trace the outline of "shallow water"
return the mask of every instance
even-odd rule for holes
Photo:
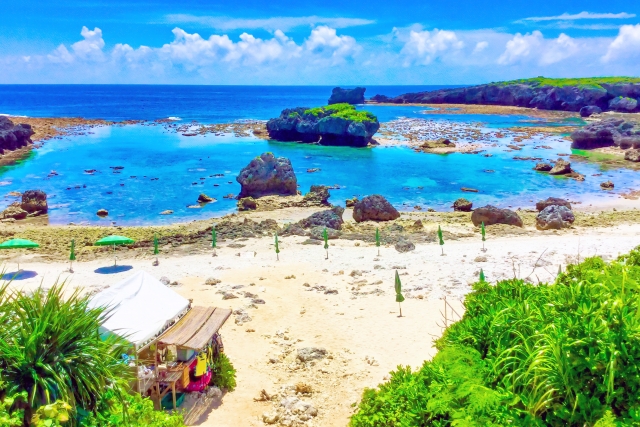
[[[573,164],[576,169],[587,177],[585,183],[532,171],[534,162],[513,160],[513,156],[535,156],[554,160],[558,153],[570,153],[570,142],[555,138],[546,139],[516,152],[505,152],[503,146],[489,148],[494,157],[464,154],[439,155],[416,153],[405,147],[367,148],[330,147],[213,135],[186,137],[159,126],[132,125],[95,128],[91,134],[48,141],[27,160],[0,171],[0,184],[6,192],[40,188],[49,194],[50,223],[77,223],[160,224],[207,218],[234,211],[236,201],[222,198],[228,194],[239,194],[240,187],[235,180],[236,175],[253,157],[267,151],[291,159],[303,194],[313,184],[340,185],[340,190],[331,190],[331,202],[343,205],[346,198],[376,193],[384,195],[397,207],[409,210],[415,205],[447,212],[455,198],[466,197],[478,206],[490,203],[505,207],[532,207],[536,199],[556,196],[585,201],[618,197],[599,189],[599,183],[608,179],[616,182],[616,191],[638,187],[640,179],[636,172],[622,169],[602,172],[595,164]],[[484,122],[490,127],[510,126],[528,118],[509,116],[486,116],[434,115],[436,120]],[[423,108],[399,107],[375,107],[375,113],[388,120],[402,116],[425,117]],[[219,200],[198,209],[190,209],[201,192]],[[102,208],[109,210],[109,218],[99,219],[95,212]],[[532,149],[539,144],[552,145],[554,150]],[[479,193],[462,193],[461,187],[477,188]],[[8,205],[15,198],[5,197],[0,207]],[[174,210],[174,215],[158,215],[162,210]],[[319,173],[306,173],[308,168],[321,168]],[[99,171],[92,175],[83,172],[91,169]],[[125,167],[115,174],[114,166]],[[58,175],[48,176],[53,169]],[[604,173],[598,177],[591,177],[596,173]],[[217,179],[213,174],[225,174]]]

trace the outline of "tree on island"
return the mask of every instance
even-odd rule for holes
[[[441,255],[444,255],[443,247],[444,245],[443,234],[440,225],[438,227],[437,235],[439,240],[439,244],[441,247],[441,251],[442,251]]]
[[[401,303],[405,300],[404,296],[402,294],[402,286],[400,278],[397,270],[396,269],[395,276],[395,286],[396,300],[399,304],[399,308],[400,312],[399,317],[402,317]]]

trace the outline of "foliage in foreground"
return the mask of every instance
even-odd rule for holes
[[[85,414],[79,425],[88,427],[117,426],[183,427],[182,415],[153,411],[153,403],[148,399],[127,394],[129,381],[131,377],[129,367],[121,361],[121,354],[126,351],[128,343],[114,336],[102,340],[97,330],[109,314],[102,309],[89,309],[88,304],[89,298],[76,292],[66,295],[64,285],[55,285],[47,290],[41,288],[30,294],[17,291],[8,291],[6,286],[0,286],[0,387],[0,427],[32,426],[36,427],[77,426],[76,415]]]
[[[213,368],[213,373],[211,383],[221,389],[225,389],[232,392],[236,386],[236,371],[233,365],[225,353],[221,353],[214,359]]]
[[[414,426],[564,426],[587,427],[640,426],[640,402],[637,398],[640,386],[640,247],[608,265],[599,258],[591,258],[578,265],[571,266],[552,284],[532,284],[516,279],[499,282],[495,286],[484,282],[477,283],[465,302],[466,311],[462,319],[448,328],[436,344],[439,352],[434,359],[415,372],[408,367],[399,366],[387,383],[365,391],[357,412],[351,419],[351,427]]]

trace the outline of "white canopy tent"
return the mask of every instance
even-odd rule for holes
[[[162,332],[188,310],[190,304],[188,300],[167,287],[145,271],[139,271],[128,278],[106,289],[92,297],[89,306],[93,308],[100,307],[106,307],[110,310],[107,321],[102,325],[100,332],[116,334],[125,338],[138,349]]]

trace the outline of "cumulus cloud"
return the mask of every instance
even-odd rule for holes
[[[563,33],[556,39],[545,39],[542,33],[536,30],[531,33],[523,34],[517,33],[506,43],[505,50],[498,59],[498,63],[504,65],[513,64],[519,62],[537,62],[542,65],[550,65],[561,61],[574,55],[579,52],[579,47],[575,40]]]
[[[316,56],[331,57],[333,65],[339,63],[345,59],[354,56],[360,49],[353,37],[347,36],[338,36],[335,29],[323,25],[312,30],[310,37],[304,42],[304,48]]]
[[[405,57],[405,67],[414,63],[428,65],[437,58],[448,52],[459,50],[464,47],[464,42],[459,40],[455,32],[444,30],[435,29],[431,31],[419,31],[411,30],[408,39],[402,48],[401,52]]]
[[[250,18],[235,18],[215,16],[201,16],[186,14],[171,14],[164,17],[166,22],[174,24],[196,24],[224,31],[240,29],[263,29],[271,31],[280,30],[287,31],[296,27],[325,25],[335,29],[374,24],[376,22],[372,20],[359,18],[337,17],[304,16],[298,17],[276,17],[252,19]]]
[[[82,40],[71,45],[71,52],[64,44],[57,47],[48,57],[52,62],[61,63],[70,63],[77,59],[98,61],[104,59],[102,48],[103,50],[105,43],[102,37],[102,31],[97,27],[92,31],[83,25],[81,32]]]
[[[554,16],[532,17],[524,18],[516,22],[522,23],[523,22],[559,21],[571,21],[589,19],[626,19],[635,18],[637,14],[632,14],[624,12],[618,13],[593,13],[585,11],[575,14],[564,13],[560,15]]]
[[[602,59],[605,62],[610,62],[621,57],[636,58],[640,56],[640,24],[635,25],[625,25],[620,28],[618,35],[610,44],[606,53]]]

